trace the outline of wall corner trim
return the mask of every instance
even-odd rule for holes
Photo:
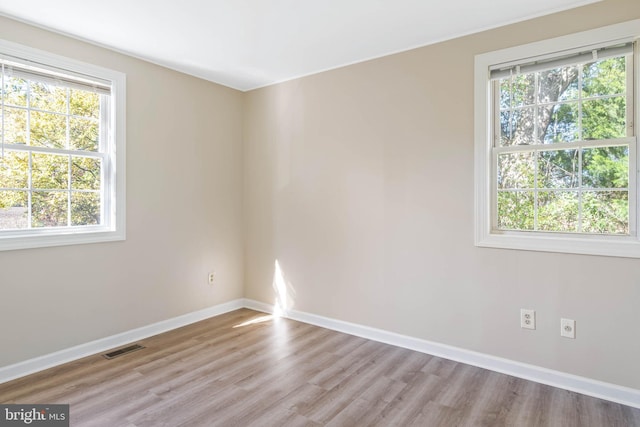
[[[31,374],[85,357],[100,353],[142,339],[213,317],[244,307],[244,299],[237,299],[231,301],[189,313],[100,339],[20,362],[0,368],[0,384]]]
[[[511,360],[452,346],[399,334],[383,330],[295,310],[290,310],[283,316],[290,319],[384,343],[432,355],[547,385],[618,403],[640,409],[640,390],[613,384]],[[274,306],[250,299],[244,299],[244,307],[262,312],[273,313]]]

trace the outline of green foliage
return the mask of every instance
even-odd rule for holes
[[[64,149],[66,146],[66,116],[63,115],[37,111],[30,111],[30,145],[35,146],[53,148],[59,148]]]
[[[591,148],[583,150],[583,176],[582,180],[583,186],[598,188],[624,188],[628,187],[629,175],[629,153],[628,146],[618,146]]]
[[[627,144],[566,150],[562,148],[562,143],[583,140],[608,140],[626,137],[626,57],[618,57],[586,64],[579,67],[565,67],[500,80],[500,145],[532,145],[532,151],[499,154],[497,167],[498,207],[498,227],[504,229],[621,234],[628,233],[629,148]],[[554,145],[552,149],[537,150],[540,145]],[[537,115],[532,105],[537,104]]]
[[[542,151],[538,153],[538,188],[573,188],[578,186],[579,180],[578,150],[554,150]]]
[[[98,225],[100,222],[100,197],[99,193],[92,192],[94,193],[71,193],[71,225]]]
[[[623,95],[626,91],[626,61],[625,57],[617,57],[594,62],[584,65],[582,70],[583,74],[582,93],[583,98],[591,97],[613,95]]]
[[[498,189],[514,189],[523,188],[530,189],[534,187],[535,175],[534,177],[535,157],[533,152],[524,152],[520,153],[505,153],[498,156]]]
[[[23,109],[4,107],[4,144],[27,144],[27,111]]]
[[[100,105],[100,96],[96,93],[89,92],[75,89],[70,89],[69,94],[69,106],[70,114],[77,116],[86,117],[95,119],[99,119]]]
[[[98,122],[94,120],[89,120],[82,118],[72,117],[69,119],[70,125],[70,148],[75,150],[94,151],[98,151],[99,137],[99,129]]]
[[[88,154],[99,150],[100,94],[5,76],[4,95],[4,141],[6,145],[4,158],[0,158],[0,230],[33,227],[54,227],[72,225],[93,225],[101,223],[101,160]],[[21,151],[12,149],[11,145],[17,145],[86,151],[87,155],[76,155]]]
[[[27,173],[29,157],[27,153],[5,150],[5,154],[4,159],[0,159],[0,188],[23,189],[27,188],[28,184],[28,175]],[[3,201],[0,197],[0,203]]]
[[[615,138],[621,138],[626,136],[626,106],[625,97],[620,96],[611,98],[591,100],[583,102],[583,139],[590,140],[599,140]]]
[[[44,227],[67,226],[67,203],[68,193],[59,191],[57,192],[48,192],[34,191],[32,194],[32,227]]]
[[[543,113],[548,114],[547,127],[540,131],[540,140],[547,144],[552,143],[571,142],[579,139],[579,130],[577,125],[578,121],[578,103],[574,102],[564,103],[555,104],[551,106],[541,107],[547,111]]]
[[[583,231],[595,233],[622,234],[628,233],[628,193],[624,192],[585,192],[583,195]]]
[[[568,232],[576,232],[578,224],[578,196],[576,192],[560,191],[555,192],[538,192],[538,229],[545,231]]]
[[[5,105],[11,105],[25,107],[27,106],[27,95],[29,86],[27,81],[23,79],[17,78],[11,76],[5,75],[4,96]]]
[[[498,192],[498,225],[501,229],[512,230],[534,230],[534,196],[532,191],[517,191],[515,192]]]

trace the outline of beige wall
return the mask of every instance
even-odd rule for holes
[[[276,258],[294,292],[295,309],[349,321],[640,389],[640,341],[635,327],[640,324],[640,260],[485,249],[473,247],[473,60],[475,54],[640,17],[638,0],[608,0],[601,3],[285,83],[245,94],[0,17],[0,38],[112,68],[127,73],[127,240],[123,242],[0,252],[0,367],[245,296],[272,304],[274,298],[272,283]],[[537,309],[538,330],[520,330],[517,312],[521,307]],[[559,317],[576,318],[578,340],[559,338]],[[219,285],[208,287],[205,275],[215,268]]]
[[[0,38],[125,72],[127,77],[127,240],[123,242],[0,252],[0,367],[235,299],[243,296],[242,199],[242,93],[119,54],[5,19],[0,18]],[[208,270],[216,270],[218,286],[207,285]]]
[[[476,54],[640,17],[640,3],[636,0],[609,0],[597,4],[253,91],[245,95],[244,141],[245,159],[245,296],[268,303],[275,301],[272,283],[276,258],[293,290],[296,309],[640,389],[640,341],[637,330],[640,320],[640,260],[476,248],[473,243],[473,62]],[[539,326],[534,332],[519,328],[519,308],[535,308]],[[560,316],[577,320],[577,340],[571,340],[559,336]]]

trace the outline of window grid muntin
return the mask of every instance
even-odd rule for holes
[[[578,192],[578,231],[563,233],[582,234],[583,194],[589,192],[627,192],[629,201],[628,214],[628,233],[587,233],[595,235],[618,236],[630,236],[635,229],[635,210],[632,206],[632,196],[633,180],[632,167],[635,162],[635,137],[628,137],[611,140],[584,141],[568,143],[504,146],[492,150],[493,156],[492,164],[494,172],[493,187],[493,204],[494,210],[492,227],[493,231],[501,232],[508,231],[517,232],[521,231],[547,233],[562,233],[543,230],[539,230],[538,221],[538,196],[540,192]],[[584,149],[614,147],[624,147],[628,147],[629,161],[628,186],[608,188],[600,187],[584,187],[582,182],[583,168],[582,156]],[[578,186],[572,187],[551,188],[538,186],[539,164],[539,153],[545,151],[562,151],[576,149],[578,153]],[[498,193],[519,193],[532,192],[534,196],[534,230],[499,228],[498,207]],[[499,189],[497,184],[498,180],[498,159],[500,154],[519,153],[534,152],[534,187]]]
[[[633,118],[633,61],[630,54],[626,59],[625,81],[625,91],[621,93],[583,97],[583,67],[589,63],[573,64],[579,69],[577,77],[578,81],[577,97],[571,100],[547,102],[539,102],[537,95],[539,84],[539,77],[540,71],[534,73],[534,87],[533,104],[513,105],[513,74],[509,79],[510,94],[508,108],[500,108],[500,82],[508,78],[498,79],[493,82],[494,88],[494,102],[495,130],[493,147],[524,145],[548,145],[543,142],[538,142],[538,118],[541,107],[576,103],[578,108],[577,117],[578,141],[584,140],[583,136],[584,130],[582,122],[583,118],[582,110],[585,102],[625,97],[625,111],[627,126],[627,136],[631,136],[630,131]],[[507,145],[501,143],[501,136],[500,113],[509,112],[508,128],[510,137],[513,133],[513,112],[518,111],[523,111],[533,109],[533,133],[535,142],[531,144],[513,144]],[[555,142],[551,144],[563,144],[566,142]]]
[[[108,137],[102,139],[106,159],[103,166],[105,180],[103,180],[105,198],[103,206],[110,206],[105,211],[103,226],[79,227],[72,228],[11,231],[0,232],[0,251],[116,241],[126,240],[126,113],[126,73],[102,67],[0,39],[0,62],[12,67],[12,72],[16,74],[16,64],[24,64],[24,69],[31,76],[35,70],[46,70],[46,75],[55,75],[56,79],[46,79],[56,85],[62,82],[70,87],[110,95],[108,105],[103,111],[109,115],[105,117],[105,130],[99,133]]]
[[[496,79],[492,82],[493,108],[493,140],[491,146],[491,169],[492,173],[491,188],[491,230],[498,233],[511,232],[534,232],[540,234],[549,233],[558,234],[600,236],[630,236],[636,234],[636,174],[631,171],[636,171],[636,141],[633,130],[633,120],[636,108],[634,87],[636,55],[630,54],[625,56],[625,93],[583,97],[583,83],[584,65],[592,62],[565,65],[559,68],[574,66],[578,67],[578,79],[577,98],[573,100],[540,103],[538,95],[539,74],[544,71],[535,71],[534,75],[533,104],[514,107],[513,86],[513,74],[509,78],[509,109],[500,108],[501,93],[500,82],[504,79]],[[582,156],[584,148],[623,146],[628,146],[629,155],[628,160],[628,187],[611,189],[613,191],[626,191],[628,200],[627,221],[628,233],[623,234],[605,233],[582,233],[583,221],[583,192],[604,192],[610,189],[582,188]],[[498,194],[507,190],[498,188],[498,154],[513,152],[528,152],[535,152],[534,167],[534,189],[513,189],[513,192],[534,192],[534,230],[506,229],[499,227]],[[601,140],[583,140],[582,106],[585,101],[614,98],[625,96],[626,130],[627,138],[620,138]],[[538,230],[538,194],[542,191],[578,191],[578,232],[554,232]],[[579,154],[578,165],[579,186],[576,188],[538,189],[538,153],[542,151],[560,151],[572,148],[577,149]],[[577,101],[578,107],[578,141],[546,143],[540,141],[537,129],[538,125],[538,110],[540,105],[564,104]],[[534,107],[534,125],[533,144],[503,145],[501,141],[502,133],[500,113],[509,110],[509,137],[512,138],[512,111],[519,109],[525,109]]]
[[[71,227],[75,228],[84,227],[94,227],[103,225],[101,224],[76,226],[72,225],[71,215],[72,209],[72,195],[82,193],[100,195],[100,216],[102,223],[104,218],[103,193],[102,189],[83,189],[73,188],[72,177],[72,164],[73,158],[90,158],[99,160],[101,165],[101,187],[104,187],[104,182],[102,177],[105,154],[101,153],[83,152],[76,151],[72,152],[60,149],[34,147],[12,144],[7,144],[6,152],[24,152],[28,154],[27,187],[0,187],[0,191],[18,191],[27,193],[27,227],[19,230],[38,230],[44,228],[62,228],[66,226],[40,227],[33,227],[33,193],[51,193],[55,192],[67,194],[67,222],[66,227]],[[67,185],[65,189],[57,188],[35,188],[33,182],[33,154],[53,154],[66,156],[67,166]],[[6,229],[5,231],[13,231],[17,229]]]
[[[0,191],[23,191],[27,193],[27,227],[19,229],[2,229],[0,233],[6,234],[13,232],[68,228],[79,229],[103,228],[108,220],[106,214],[110,208],[105,205],[105,192],[109,188],[106,179],[105,169],[108,164],[108,157],[105,151],[108,126],[103,125],[109,117],[107,112],[111,106],[105,94],[99,95],[99,118],[71,114],[71,87],[62,86],[65,92],[65,113],[32,107],[32,80],[20,77],[27,85],[26,98],[26,106],[19,105],[6,102],[5,84],[6,72],[3,64],[1,71],[0,92],[0,111],[2,116],[0,166],[4,159],[5,151],[28,152],[28,163],[27,176],[28,188],[10,188],[0,187]],[[63,155],[67,157],[67,189],[34,188],[33,181],[33,153],[39,153],[53,155]],[[65,116],[65,148],[35,146],[31,144],[31,112],[37,112]],[[34,227],[33,222],[33,193],[55,193],[53,192],[66,193],[66,226]],[[82,157],[100,159],[100,189],[72,189],[72,161],[73,157]],[[81,193],[90,194],[99,194],[99,223],[94,225],[72,225],[72,195]],[[70,150],[71,138],[71,118],[75,118],[91,121],[98,125],[98,136],[97,151],[81,150]],[[26,112],[25,144],[12,144],[5,141],[6,134],[5,127],[5,106]]]

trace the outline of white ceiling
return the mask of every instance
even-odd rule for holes
[[[97,44],[177,70],[240,90],[248,90],[366,60],[554,12],[596,2],[600,0],[179,0],[0,0],[0,14]]]

